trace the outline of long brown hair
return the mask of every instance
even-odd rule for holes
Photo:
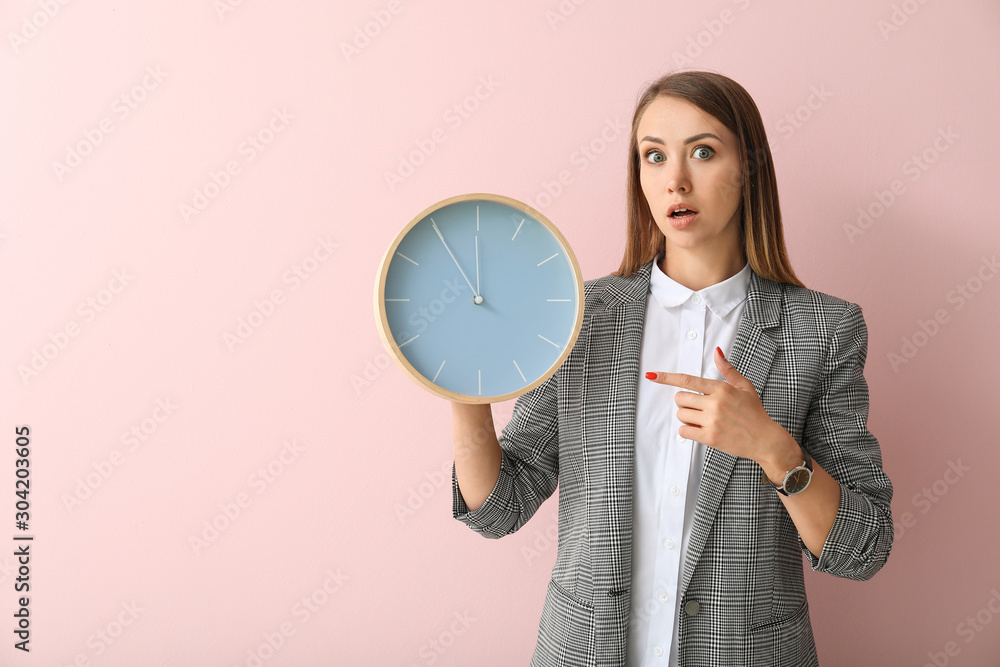
[[[805,287],[791,268],[784,241],[774,165],[759,110],[751,97],[740,84],[720,74],[706,71],[680,71],[665,75],[648,86],[639,98],[633,116],[628,162],[626,191],[627,209],[627,236],[624,254],[620,267],[612,274],[626,278],[665,250],[665,237],[654,221],[641,186],[637,134],[639,122],[647,107],[660,95],[671,96],[688,101],[722,122],[738,139],[742,172],[740,218],[740,238],[744,257],[756,273],[771,280]]]

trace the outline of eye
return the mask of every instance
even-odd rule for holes
[[[666,159],[664,155],[657,149],[652,149],[645,154],[645,156],[650,162],[655,163],[659,163]],[[654,155],[658,155],[661,159],[650,159]]]
[[[715,151],[711,147],[703,145],[696,147],[695,151],[696,155],[698,151],[709,151],[709,155],[702,156],[702,159],[706,159],[712,155]]]

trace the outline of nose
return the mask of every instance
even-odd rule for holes
[[[690,188],[690,177],[686,165],[681,161],[675,161],[666,167],[666,179],[665,184],[668,192],[672,193],[677,192],[687,192]]]

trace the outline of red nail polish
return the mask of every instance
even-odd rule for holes
[[[654,372],[646,372],[645,377],[648,379],[655,379],[658,375]]]
[[[726,357],[720,347],[717,346],[717,349],[720,355],[724,358]]]

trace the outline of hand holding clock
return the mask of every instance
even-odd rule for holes
[[[548,380],[568,357],[578,337],[583,316],[583,276],[568,241],[544,215],[529,206],[506,196],[475,192],[449,198],[425,208],[400,231],[383,256],[375,278],[374,309],[380,336],[395,363],[421,386],[451,401],[454,425],[456,479],[469,510],[479,509],[493,490],[500,475],[501,450],[492,419],[491,404],[522,396]],[[470,307],[458,278],[451,279],[453,263],[473,294],[472,307],[485,303],[480,288],[480,235],[484,238],[487,260],[484,265],[491,296],[489,308]],[[461,250],[474,245],[476,268],[475,287],[443,235],[442,226]],[[442,245],[451,261],[440,252]]]

